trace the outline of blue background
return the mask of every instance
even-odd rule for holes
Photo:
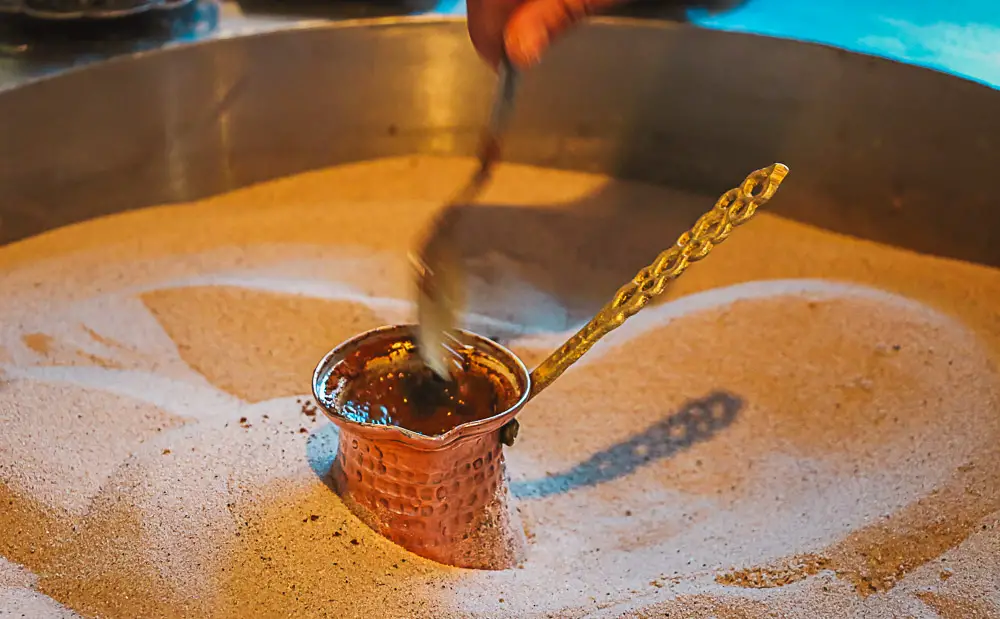
[[[702,26],[721,30],[740,31],[823,43],[855,51],[887,57],[952,73],[1000,88],[1000,0],[751,0],[740,8],[719,15],[691,12],[692,21]],[[464,0],[441,0],[435,13],[454,15],[464,14]]]

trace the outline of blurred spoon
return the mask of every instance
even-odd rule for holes
[[[457,313],[464,300],[462,269],[451,231],[455,210],[474,201],[490,178],[494,167],[500,156],[502,137],[511,115],[519,74],[504,53],[498,72],[498,79],[490,119],[482,134],[478,152],[479,165],[472,177],[462,189],[436,216],[427,235],[416,253],[410,256],[416,273],[417,303],[417,350],[425,364],[443,379],[450,379],[452,368],[460,368],[460,359],[455,351],[454,333],[457,323]]]

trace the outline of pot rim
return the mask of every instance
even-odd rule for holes
[[[400,442],[418,450],[431,451],[445,448],[460,440],[477,436],[497,430],[513,419],[529,400],[531,392],[531,378],[529,370],[517,355],[504,346],[484,336],[462,329],[456,330],[460,338],[488,345],[490,354],[521,378],[523,389],[518,400],[502,412],[487,418],[461,424],[440,435],[430,436],[403,427],[355,421],[344,417],[331,408],[324,397],[326,379],[346,351],[373,337],[395,334],[401,339],[415,335],[416,324],[399,324],[381,326],[358,334],[336,346],[323,357],[314,370],[312,381],[312,396],[327,418],[343,431],[351,432],[382,441]]]

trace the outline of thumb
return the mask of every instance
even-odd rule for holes
[[[543,53],[553,41],[568,29],[588,16],[610,7],[621,4],[623,0],[530,0],[516,8],[508,21],[504,33],[504,42],[508,56],[513,63],[522,68],[526,68],[537,63]]]
[[[490,65],[496,67],[500,61],[504,46],[504,30],[511,16],[522,0],[466,0],[468,30],[473,44],[482,58]]]

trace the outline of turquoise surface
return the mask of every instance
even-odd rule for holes
[[[704,27],[722,30],[747,32],[821,43],[855,51],[894,59],[958,75],[1000,88],[1000,0],[751,0],[739,8],[719,15],[710,15],[704,12],[692,12],[690,16],[693,22]],[[435,12],[456,15],[464,14],[464,0],[442,0]]]
[[[743,7],[722,15],[694,14],[692,20],[703,26],[725,30],[749,32],[823,43],[851,50],[895,59],[959,75],[1000,88],[1000,0],[955,0],[948,2],[937,0],[831,0],[811,1],[753,0]]]

